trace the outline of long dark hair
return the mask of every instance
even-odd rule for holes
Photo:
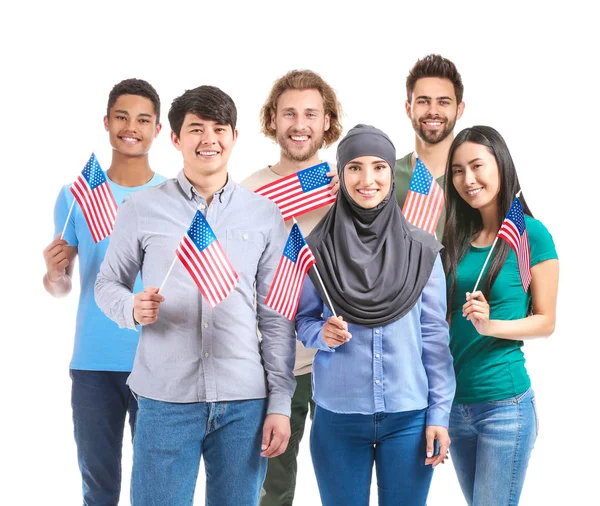
[[[498,230],[508,212],[515,196],[521,189],[514,163],[504,139],[495,129],[487,126],[474,126],[463,130],[455,138],[450,148],[445,173],[445,205],[446,217],[442,242],[445,248],[442,253],[442,259],[446,276],[451,278],[448,287],[448,317],[451,313],[452,301],[456,285],[457,267],[468,250],[475,235],[482,230],[483,226],[480,212],[462,199],[454,187],[452,179],[452,162],[456,149],[466,141],[485,146],[495,158],[498,166],[500,185],[497,202],[498,208]],[[489,300],[491,288],[510,251],[510,246],[504,241],[500,240],[496,244],[489,268],[483,279],[482,288],[485,297]],[[533,216],[521,192],[519,199],[526,215]]]

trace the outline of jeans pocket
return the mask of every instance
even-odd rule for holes
[[[539,420],[537,412],[535,396],[531,397],[531,401],[533,409],[533,413],[535,421],[536,433],[536,437],[538,436],[539,432]]]

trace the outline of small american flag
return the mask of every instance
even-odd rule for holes
[[[285,221],[295,216],[299,216],[310,211],[335,202],[336,197],[331,195],[329,185],[333,178],[325,176],[330,170],[329,164],[326,162],[300,171],[258,188],[255,192],[270,199],[278,206]]]
[[[530,256],[530,249],[528,240],[528,236],[525,224],[523,208],[518,198],[514,198],[508,213],[501,226],[498,233],[498,237],[506,241],[514,251],[517,257],[519,271],[524,291],[527,292],[531,281]]]
[[[433,235],[435,235],[435,231],[440,218],[444,203],[444,191],[436,181],[421,160],[417,157],[416,165],[402,211],[407,221]]]
[[[70,187],[70,191],[74,196],[83,212],[86,221],[95,243],[99,242],[111,234],[116,216],[118,208],[105,176],[94,153],[93,152],[81,173]]]
[[[237,284],[239,278],[229,261],[216,236],[200,210],[197,210],[190,226],[176,250],[176,254],[199,288],[203,297],[207,299],[211,307],[215,306],[227,297]]]
[[[290,320],[293,320],[296,314],[302,287],[307,272],[316,261],[303,236],[297,224],[293,224],[274,278],[272,285],[265,301],[267,305],[275,310]]]

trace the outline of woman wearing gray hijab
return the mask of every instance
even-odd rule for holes
[[[380,506],[401,505],[425,505],[434,467],[445,460],[450,441],[446,430],[456,383],[448,343],[445,278],[439,255],[441,245],[428,234],[407,223],[396,202],[394,184],[395,148],[385,133],[371,126],[357,124],[339,143],[337,153],[340,187],[336,202],[307,238],[333,308],[325,303],[328,299],[312,269],[304,285],[296,318],[297,335],[306,347],[319,349],[313,367],[313,397],[317,405],[311,432],[311,453],[323,506],[368,505],[373,462],[376,466]]]

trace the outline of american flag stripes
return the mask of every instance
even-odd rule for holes
[[[530,249],[528,240],[528,236],[525,224],[523,208],[519,200],[515,197],[507,215],[502,224],[498,233],[498,237],[506,241],[514,251],[517,257],[519,271],[524,291],[527,292],[531,281],[530,254]]]
[[[316,261],[305,240],[297,224],[293,224],[274,278],[272,285],[265,301],[267,305],[275,310],[290,320],[293,320],[296,314],[302,287],[307,272]]]
[[[332,178],[325,175],[330,171],[329,164],[326,162],[300,171],[258,188],[255,192],[270,199],[278,206],[285,221],[295,216],[299,216],[310,211],[335,202],[336,197],[331,195],[329,185]]]
[[[70,187],[71,192],[77,201],[82,211],[95,243],[99,242],[111,234],[116,216],[118,207],[105,176],[94,153],[93,152],[81,173]]]
[[[197,210],[190,226],[176,250],[176,254],[197,285],[203,297],[207,299],[211,307],[215,307],[220,302],[225,299],[237,284],[239,278],[229,261],[216,236],[200,210]]]
[[[440,218],[444,203],[444,191],[436,181],[420,159],[417,158],[415,168],[404,205],[402,211],[407,221],[433,235],[435,235],[435,231]]]

